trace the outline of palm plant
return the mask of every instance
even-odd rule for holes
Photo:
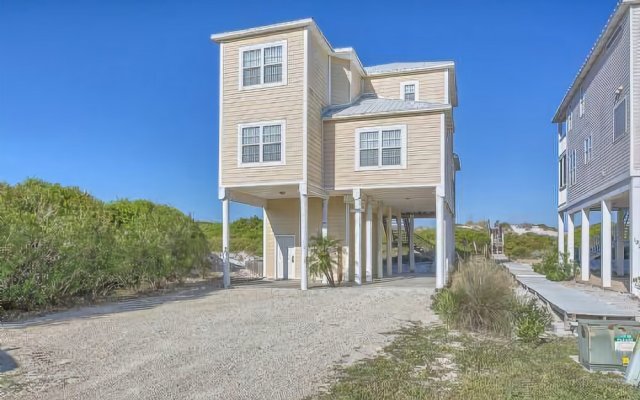
[[[309,271],[312,276],[324,276],[331,287],[335,287],[335,283],[333,275],[333,268],[337,263],[336,259],[332,257],[332,253],[337,251],[339,245],[339,241],[327,237],[317,236],[310,239],[310,249],[308,259]]]

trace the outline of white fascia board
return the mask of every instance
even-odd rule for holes
[[[315,23],[312,18],[307,18],[298,20],[257,27],[215,34],[210,35],[211,40],[218,43],[243,37],[274,32],[308,26]]]

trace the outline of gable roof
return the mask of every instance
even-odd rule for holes
[[[390,114],[397,114],[447,110],[451,108],[450,104],[423,102],[424,101],[408,101],[396,99],[391,99],[379,98],[374,95],[363,95],[350,104],[327,107],[323,113],[323,119],[333,119],[354,118],[364,116],[378,116]]]
[[[378,65],[367,67],[364,68],[368,76],[387,74],[407,72],[454,67],[454,61],[433,61],[431,62],[397,62]]]
[[[606,43],[614,33],[619,23],[625,15],[630,5],[635,4],[640,4],[640,0],[620,0],[617,4],[613,12],[610,16],[602,31],[588,54],[586,59],[578,71],[573,82],[565,94],[553,117],[552,122],[556,123],[564,121],[566,117],[566,110],[571,100],[579,89],[587,75],[598,59],[602,52],[606,47]]]

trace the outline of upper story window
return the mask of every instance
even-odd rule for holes
[[[274,121],[268,122],[245,124],[238,125],[238,133],[239,137],[238,146],[238,165],[242,166],[284,164],[284,149],[283,145],[284,141],[285,125],[284,121]]]
[[[591,161],[592,157],[592,135],[589,135],[584,141],[584,163],[587,164]]]
[[[566,123],[565,122],[561,122],[557,124],[558,132],[558,136],[560,140],[564,138],[566,135],[566,126],[565,128]]]
[[[406,101],[417,101],[419,98],[419,81],[408,81],[400,83],[400,88],[401,98]]]
[[[401,125],[397,126],[391,126],[364,128],[356,129],[356,170],[379,169],[397,169],[406,167],[406,149],[407,145],[406,132],[406,125]]]
[[[567,181],[567,160],[566,153],[564,153],[560,156],[559,163],[559,189],[562,190],[566,187]]]
[[[571,131],[573,127],[572,111],[571,108],[567,111],[566,123],[566,127],[567,133]]]
[[[569,156],[569,184],[572,185],[576,184],[577,180],[577,150],[573,149],[575,150],[570,151]]]
[[[239,84],[240,88],[250,88],[257,87],[274,86],[286,84],[287,76],[287,45],[286,41],[277,42],[250,46],[240,48],[240,80]]]
[[[625,97],[617,102],[614,108],[614,120],[613,122],[614,126],[613,133],[614,137],[614,141],[620,137],[627,133],[628,129],[627,112],[627,102]]]
[[[580,89],[579,108],[579,116],[582,118],[585,112],[585,92],[584,88],[581,87]]]

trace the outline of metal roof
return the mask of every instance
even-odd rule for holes
[[[401,72],[405,72],[413,70],[420,70],[442,68],[455,66],[453,61],[433,61],[431,62],[397,62],[366,67],[365,70],[368,75],[383,74]]]
[[[323,115],[323,119],[335,119],[371,115],[433,111],[450,109],[451,105],[440,103],[433,103],[421,101],[408,101],[396,99],[391,99],[379,98],[374,95],[363,95],[353,102],[349,104],[329,107],[324,110]]]

